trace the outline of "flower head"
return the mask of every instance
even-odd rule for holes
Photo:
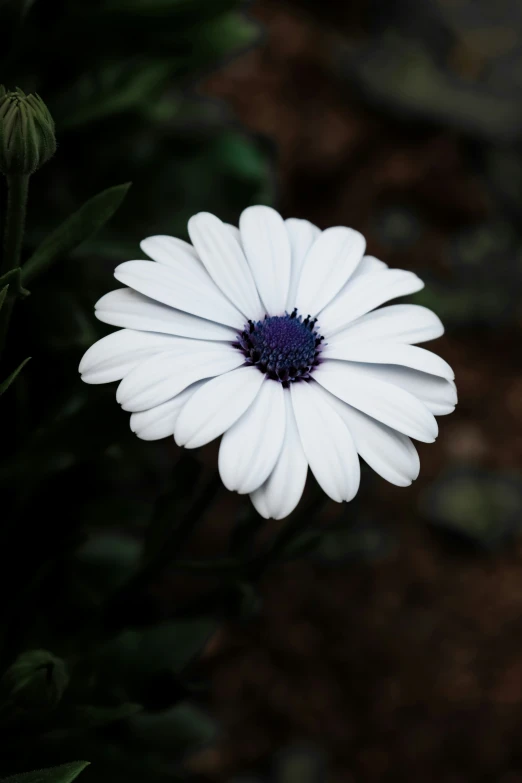
[[[28,175],[33,173],[45,163],[56,152],[56,145],[54,121],[44,102],[38,95],[27,95],[21,90],[7,91],[0,84],[0,171],[7,176],[14,174]]]
[[[40,649],[23,651],[5,672],[0,682],[0,693],[11,701],[16,706],[28,709],[49,708],[55,707],[60,701],[69,682],[69,675],[64,661],[46,650]]]
[[[144,239],[140,247],[152,260],[127,261],[116,268],[115,277],[127,287],[108,293],[95,305],[98,319],[123,328],[95,343],[84,356],[79,368],[86,383],[119,382],[116,398],[131,415],[131,428],[141,439],[152,440],[173,435],[178,446],[199,447],[222,435],[218,463],[225,487],[250,496],[259,514],[281,519],[295,509],[304,489],[308,466],[325,493],[338,502],[351,500],[358,491],[360,476],[359,454],[380,476],[399,486],[408,486],[419,474],[419,457],[411,439],[432,443],[438,434],[435,416],[452,412],[457,401],[452,369],[442,358],[412,344],[433,339],[444,333],[439,317],[423,306],[403,304],[380,307],[390,300],[419,291],[424,283],[412,272],[388,268],[383,262],[365,254],[365,240],[359,232],[340,226],[321,231],[305,220],[284,220],[271,208],[256,205],[242,212],[239,230],[204,212],[189,220],[190,244],[166,235]]]

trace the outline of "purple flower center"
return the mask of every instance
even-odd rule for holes
[[[292,313],[281,316],[265,316],[264,320],[255,322],[250,320],[238,337],[235,346],[244,353],[248,364],[257,366],[259,370],[272,379],[287,385],[291,382],[309,378],[312,370],[319,362],[320,347],[323,339],[315,328],[317,319],[312,319],[308,315],[304,320],[295,309]]]

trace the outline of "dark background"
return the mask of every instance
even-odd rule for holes
[[[139,564],[140,545],[186,512],[186,486],[205,480],[216,460],[215,444],[183,460],[173,443],[142,443],[131,434],[110,388],[82,386],[75,370],[85,349],[108,330],[91,316],[95,300],[112,287],[113,266],[137,255],[139,238],[157,232],[186,236],[186,218],[206,208],[232,223],[249,203],[272,203],[286,216],[306,217],[321,226],[350,225],[366,234],[369,252],[395,266],[418,271],[427,287],[413,299],[436,310],[448,333],[432,347],[454,366],[460,402],[453,416],[441,419],[437,444],[419,444],[421,475],[410,489],[398,489],[365,470],[358,499],[341,507],[327,500],[309,522],[325,533],[314,550],[266,570],[258,581],[247,571],[221,593],[222,579],[209,565],[204,574],[163,567],[110,618],[113,628],[163,626],[178,616],[188,597],[201,600],[190,616],[204,619],[193,698],[219,722],[220,734],[184,764],[199,781],[272,776],[278,753],[297,744],[323,754],[325,780],[337,783],[392,781],[511,783],[522,781],[522,362],[522,6],[514,0],[358,0],[351,3],[260,0],[249,5],[246,19],[233,1],[55,3],[34,2],[3,63],[3,80],[40,93],[57,119],[58,155],[32,181],[26,242],[28,250],[87,197],[108,186],[133,180],[131,192],[109,228],[35,281],[29,299],[18,304],[5,361],[9,371],[30,352],[34,359],[2,402],[4,463],[0,475],[4,514],[11,521],[3,547],[4,595],[20,597],[6,617],[5,664],[28,646],[47,647],[65,658],[77,655],[94,612]],[[127,680],[108,666],[87,698],[103,703],[141,702],[147,715],[72,740],[58,753],[41,727],[27,734],[23,720],[7,736],[23,738],[23,754],[12,740],[1,775],[77,757],[92,759],[91,780],[172,780],[174,772],[154,755],[173,753],[172,730],[159,718],[186,693],[187,683],[138,675],[131,665]],[[193,534],[188,554],[208,560],[232,551],[244,558],[243,535],[254,550],[276,534],[281,525],[256,522],[244,499],[222,492]],[[177,635],[157,638],[163,678]],[[132,646],[126,635],[115,655],[118,668]],[[305,773],[293,771],[284,781],[307,783]],[[314,500],[313,485],[302,503]]]
[[[264,0],[255,5],[255,15],[267,26],[265,43],[210,80],[208,93],[226,99],[247,127],[277,141],[281,208],[285,214],[306,217],[323,227],[347,223],[366,233],[370,252],[392,264],[417,271],[428,283],[416,300],[434,308],[447,324],[447,335],[433,346],[454,366],[460,400],[454,416],[439,420],[441,433],[435,446],[420,445],[422,472],[416,484],[404,491],[368,475],[362,482],[368,493],[357,509],[340,509],[348,529],[364,523],[379,530],[366,549],[370,564],[351,563],[333,569],[301,563],[265,579],[265,613],[254,629],[231,631],[228,645],[213,664],[215,708],[232,727],[233,738],[222,745],[222,767],[256,759],[279,747],[283,737],[308,737],[331,753],[332,781],[522,781],[520,730],[522,711],[522,580],[521,564],[522,369],[520,345],[522,317],[522,7],[516,3],[461,0],[286,4]]]

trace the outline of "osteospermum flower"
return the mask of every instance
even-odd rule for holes
[[[250,496],[256,509],[264,517],[284,518],[295,508],[303,492],[308,466],[325,493],[335,501],[350,501],[358,491],[360,476],[359,454],[381,477],[398,486],[408,486],[419,474],[419,457],[411,439],[432,443],[439,432],[435,416],[452,412],[457,400],[452,368],[437,355],[411,344],[438,338],[444,331],[438,316],[424,307],[408,304],[380,305],[423,288],[423,282],[412,272],[389,268],[382,262],[365,254],[365,240],[359,232],[340,226],[321,231],[305,220],[284,220],[271,208],[256,205],[242,212],[239,230],[208,213],[198,213],[187,224],[192,244],[165,235],[146,238],[140,247],[152,260],[130,260],[115,268],[115,278],[127,287],[105,294],[95,307],[99,320],[124,328],[98,341],[86,352],[79,367],[84,381],[92,384],[120,381],[116,396],[123,409],[131,412],[130,427],[144,441],[173,436],[178,446],[199,447],[222,435],[218,463],[225,487]]]

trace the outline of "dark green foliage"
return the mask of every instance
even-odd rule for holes
[[[294,559],[306,557],[324,566],[341,566],[352,561],[369,561],[379,559],[386,556],[394,549],[393,533],[385,527],[358,519],[354,522],[344,514],[342,518],[335,526],[324,529],[315,529],[307,531],[292,541],[285,551],[285,558]]]
[[[0,414],[2,432],[0,556],[0,581],[5,603],[0,631],[0,777],[29,769],[43,769],[12,778],[25,783],[70,783],[88,764],[69,760],[82,757],[92,762],[84,780],[171,781],[183,776],[184,756],[214,739],[217,728],[199,702],[205,687],[191,669],[219,625],[219,606],[208,603],[176,620],[176,598],[153,593],[168,569],[192,568],[184,549],[218,485],[202,478],[200,463],[190,455],[179,461],[173,442],[154,444],[139,441],[129,430],[128,415],[118,410],[113,388],[85,387],[76,372],[83,352],[108,329],[93,318],[95,300],[116,286],[111,273],[117,264],[140,255],[139,240],[156,232],[185,236],[188,217],[207,209],[234,223],[243,207],[269,199],[268,160],[259,145],[236,128],[224,109],[196,95],[196,82],[218,63],[255,42],[259,34],[236,0],[58,0],[54,3],[7,0],[0,2],[0,23],[4,44],[0,57],[0,82],[43,96],[56,126],[58,150],[52,161],[30,178],[26,230],[19,268],[15,236],[8,271],[0,277]],[[0,224],[7,224],[5,181],[0,182]]]
[[[277,757],[272,760],[270,772],[261,778],[256,775],[234,778],[230,783],[324,783],[327,779],[327,766],[323,755],[318,751],[312,748],[304,746],[293,746],[280,751]]]
[[[0,396],[6,391],[15,380],[24,367],[30,359],[30,356],[23,361],[21,363],[4,381],[0,382]]]
[[[122,203],[130,187],[129,183],[109,188],[90,199],[47,237],[43,241],[25,263],[22,272],[22,280],[27,281],[46,270],[56,261],[66,257],[86,240],[98,233],[113,216]]]
[[[480,552],[498,551],[520,534],[522,527],[520,512],[522,505],[522,482],[518,475],[470,468],[461,468],[447,471],[434,482],[421,498],[421,510],[445,543],[465,551],[471,549]]]
[[[44,769],[15,775],[5,779],[5,783],[72,783],[84,769],[88,766],[88,762],[82,761],[78,761],[52,768]]]
[[[22,286],[21,281],[22,275],[22,271],[20,267],[17,267],[7,272],[0,277],[0,287],[8,284],[12,286],[12,290],[19,296],[23,297],[28,296],[30,292]]]

